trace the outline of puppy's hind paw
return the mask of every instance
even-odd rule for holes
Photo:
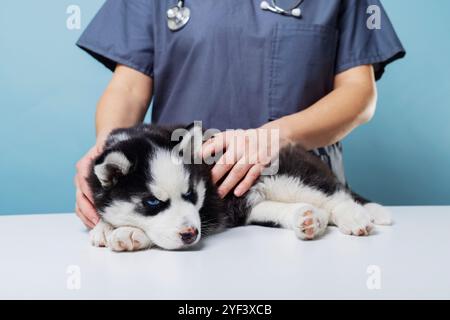
[[[375,203],[368,203],[364,205],[364,207],[368,212],[370,216],[373,223],[377,225],[392,225],[393,222],[392,219],[390,211],[385,207],[379,204]]]
[[[303,240],[311,240],[323,234],[328,224],[328,215],[321,210],[310,205],[300,205],[296,210],[294,214],[293,228],[295,233],[297,237]]]
[[[335,218],[335,222],[341,232],[348,235],[361,236],[365,236],[369,235],[373,228],[370,216],[368,212],[365,208],[358,204],[354,203],[343,203],[333,210],[333,214]]]
[[[147,235],[140,229],[132,227],[120,227],[112,231],[108,239],[108,245],[111,250],[119,252],[124,251],[136,251],[149,248],[151,243],[151,242]]]

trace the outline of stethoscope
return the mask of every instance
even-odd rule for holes
[[[185,6],[185,0],[179,0],[176,5],[172,7],[167,10],[167,20],[168,28],[172,31],[176,31],[181,29],[187,24],[190,19],[190,9]],[[277,5],[277,0],[270,0],[271,4],[269,1],[263,0],[260,5],[261,9],[273,12],[278,14],[300,18],[302,14],[300,7],[304,0],[297,0],[295,4],[290,8],[284,9]]]

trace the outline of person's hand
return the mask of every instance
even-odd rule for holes
[[[241,196],[246,193],[258,178],[274,156],[279,152],[281,142],[278,131],[261,128],[260,129],[240,130],[231,130],[218,133],[204,143],[202,150],[202,156],[205,160],[217,154],[223,153],[212,169],[212,177],[214,184],[224,178],[218,189],[219,195],[224,198],[234,187],[234,195]]]
[[[77,172],[74,180],[76,188],[76,203],[75,208],[76,214],[86,226],[86,227],[91,229],[99,222],[99,217],[95,208],[92,192],[87,182],[87,178],[89,175],[92,161],[101,153],[101,148],[97,145],[93,147],[77,162],[76,167]]]

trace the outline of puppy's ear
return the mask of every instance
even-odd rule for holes
[[[103,188],[108,188],[114,186],[117,182],[119,178],[128,174],[131,167],[131,163],[124,153],[118,151],[114,151],[107,154],[103,157],[99,158],[94,166],[93,171],[96,176],[100,182]]]
[[[185,156],[191,156],[192,154],[196,155],[200,152],[203,142],[203,133],[201,123],[196,121],[184,128],[180,128],[173,131],[172,136],[172,141],[180,141],[176,148],[180,155]],[[181,141],[179,140],[181,136]]]

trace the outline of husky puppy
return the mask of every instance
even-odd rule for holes
[[[359,236],[368,235],[375,224],[391,224],[390,213],[379,204],[369,203],[355,195],[337,180],[329,168],[317,157],[304,150],[301,146],[293,144],[281,149],[279,153],[278,172],[272,175],[262,175],[248,192],[243,197],[236,197],[231,193],[222,200],[218,195],[216,186],[211,181],[210,166],[204,163],[199,164],[183,162],[182,151],[198,154],[193,140],[203,138],[203,131],[195,126],[189,126],[179,141],[173,141],[173,131],[182,127],[163,127],[155,125],[139,125],[132,128],[114,130],[107,139],[103,153],[94,161],[88,181],[93,192],[95,205],[102,220],[89,232],[93,246],[105,246],[115,251],[131,251],[144,249],[154,246],[169,250],[178,249],[194,245],[204,236],[231,227],[252,224],[292,229],[297,237],[304,240],[311,240],[323,234],[329,224],[335,225],[345,234]]]

